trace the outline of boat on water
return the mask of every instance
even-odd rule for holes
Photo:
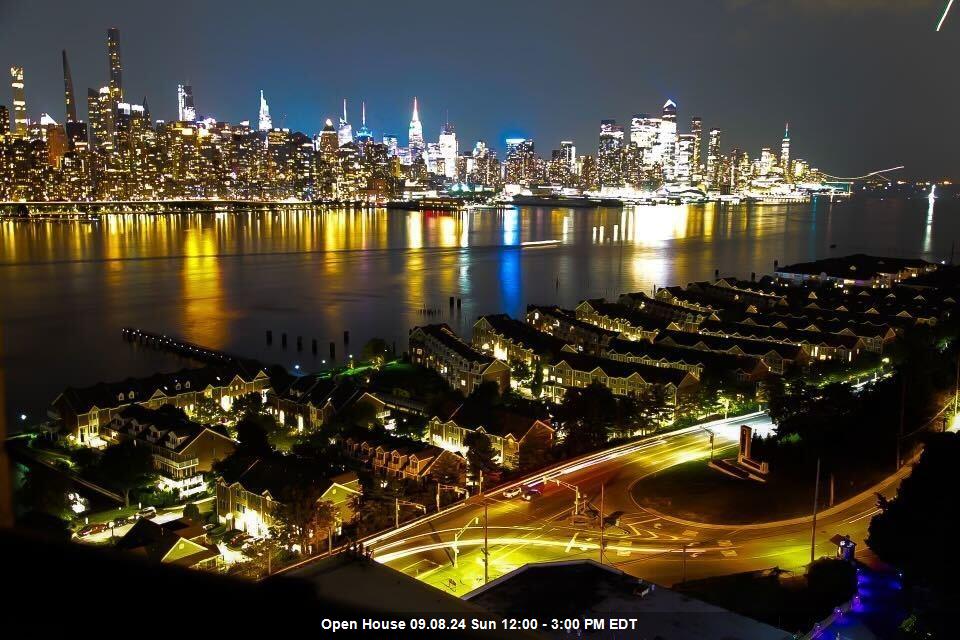
[[[619,199],[599,197],[555,196],[513,195],[512,204],[520,206],[539,206],[581,208],[596,208],[600,207],[611,208],[623,208],[624,202]]]

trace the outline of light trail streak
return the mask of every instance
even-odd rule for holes
[[[939,21],[936,28],[936,31],[939,32],[952,6],[954,0],[949,0]]]

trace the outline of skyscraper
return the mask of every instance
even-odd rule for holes
[[[338,135],[338,142],[339,146],[343,146],[349,143],[353,142],[353,136],[352,127],[349,123],[347,117],[347,102],[345,98],[343,100],[343,111],[339,122],[339,126],[337,131]]]
[[[382,142],[387,148],[387,154],[388,158],[396,157],[398,153],[399,142],[397,136],[387,134],[382,137]]]
[[[691,161],[691,179],[694,184],[698,184],[703,180],[702,171],[702,153],[701,149],[702,141],[702,118],[694,116],[691,121],[691,133],[694,137]]]
[[[416,97],[414,97],[413,112],[408,131],[408,142],[410,161],[412,163],[416,161],[422,154],[425,147],[424,144],[422,125],[419,118],[418,101]]]
[[[272,121],[269,111],[269,107],[265,99],[263,90],[260,91],[260,103],[258,121],[258,130],[262,132],[268,132],[273,128]]]
[[[456,177],[456,159],[458,155],[458,143],[453,125],[448,122],[442,127],[439,139],[439,152],[444,162],[444,174],[447,178],[452,179]]]
[[[108,37],[108,51],[110,71],[110,79],[109,84],[111,102],[117,103],[123,101],[122,75],[122,70],[120,50],[119,31],[117,28],[110,28],[107,33]]]
[[[598,149],[598,178],[600,187],[618,187],[623,186],[623,142],[624,134],[623,127],[617,124],[615,120],[602,120],[601,125]]]
[[[660,121],[658,145],[659,149],[656,154],[663,168],[663,173],[665,181],[673,181],[675,177],[675,165],[677,134],[676,118],[677,114],[677,104],[671,100],[667,100],[664,104]]]
[[[9,134],[10,128],[10,113],[5,105],[0,104],[0,142],[7,135]]]
[[[323,129],[320,134],[319,149],[321,152],[331,157],[336,154],[337,149],[339,145],[337,132],[333,124],[332,120],[328,118]]]
[[[196,113],[193,94],[191,85],[186,85],[180,84],[177,91],[178,99],[178,120],[185,122],[196,122]]]
[[[678,182],[687,185],[692,183],[694,171],[694,148],[696,144],[694,134],[680,134],[678,137],[674,179]]]
[[[66,51],[62,49],[62,60],[64,84],[65,112],[67,124],[77,121],[76,104],[72,76],[67,57]]]
[[[641,165],[648,170],[656,163],[662,161],[658,154],[663,151],[659,144],[660,128],[660,120],[645,113],[633,115],[631,122],[630,143],[639,150],[641,158]]]
[[[560,149],[562,158],[567,164],[570,172],[575,172],[577,163],[576,148],[573,141],[560,141]]]
[[[20,137],[26,136],[29,123],[27,116],[27,112],[25,96],[24,75],[23,67],[17,66],[12,66],[10,70],[13,95],[13,135]]]
[[[792,177],[790,161],[790,148],[789,123],[786,122],[784,136],[781,145],[781,153],[780,162],[783,172],[784,180],[789,183],[792,182]]]
[[[706,178],[709,189],[718,189],[721,182],[721,177],[722,165],[720,151],[720,142],[721,130],[717,128],[712,128],[709,133],[709,139],[707,152],[706,173]]]
[[[371,131],[366,127],[366,120],[365,101],[362,101],[361,106],[361,126],[357,131],[356,138],[358,143],[365,144],[373,142],[373,136]]]

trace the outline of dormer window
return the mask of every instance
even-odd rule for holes
[[[118,394],[118,400],[122,402],[124,399],[124,395],[122,392]]]
[[[176,388],[177,391],[180,391],[181,389],[181,384],[179,383],[177,383],[175,388]]]
[[[186,389],[190,389],[191,384],[188,380],[184,385]]]
[[[133,391],[129,391],[128,396],[127,396],[129,400],[133,400],[134,398],[134,393]]]

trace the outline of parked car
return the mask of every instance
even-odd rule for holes
[[[523,488],[520,486],[516,486],[503,491],[503,498],[514,498],[518,496],[523,492]]]
[[[542,491],[536,487],[525,487],[523,493],[523,499],[528,502],[542,495]]]
[[[104,523],[97,523],[95,524],[86,525],[77,531],[76,536],[80,538],[86,537],[106,531],[109,527]]]
[[[203,527],[204,531],[209,533],[210,532],[214,529],[216,529],[219,525],[215,523],[208,523],[203,525]]]
[[[228,547],[235,550],[239,550],[243,548],[243,546],[251,540],[252,536],[243,532],[240,532],[239,535],[234,536],[226,543]]]
[[[136,514],[138,518],[142,518],[151,519],[157,516],[157,511],[155,507],[151,506],[139,510]]]

